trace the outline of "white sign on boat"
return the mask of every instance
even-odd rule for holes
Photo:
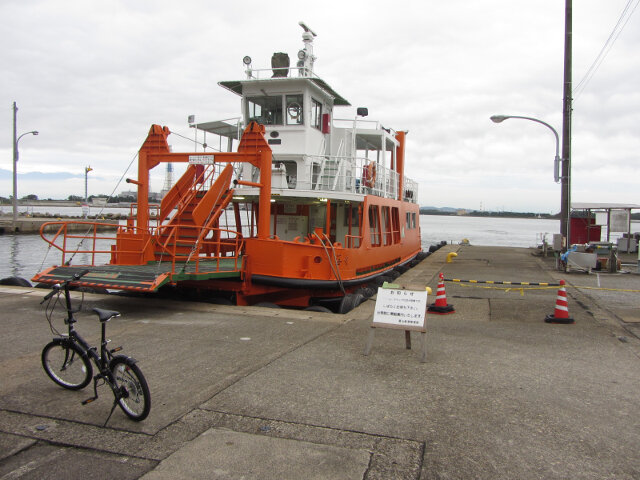
[[[214,164],[214,155],[190,155],[189,158],[189,164],[204,165],[210,165]]]

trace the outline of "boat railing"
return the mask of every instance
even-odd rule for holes
[[[152,238],[164,240],[157,245],[162,249],[156,253],[156,257],[159,262],[170,261],[172,274],[183,273],[189,268],[188,272],[197,274],[214,273],[222,271],[236,272],[242,269],[242,253],[244,249],[244,238],[241,233],[229,229],[214,227],[202,228],[198,241],[194,242],[188,251],[185,251],[185,245],[180,242],[179,231],[183,228],[189,228],[193,225],[172,225],[160,226],[158,231]]]
[[[280,78],[312,78],[321,79],[315,73],[311,72],[309,68],[301,67],[279,67],[275,68],[262,68],[261,69],[249,68],[245,69],[246,78],[253,80]]]
[[[395,136],[397,132],[393,129],[384,127],[379,120],[368,120],[361,118],[344,119],[338,118],[333,118],[332,124],[334,128],[354,129],[363,130],[374,130],[387,132],[391,136]]]
[[[414,203],[418,203],[418,182],[409,178],[405,176],[403,178],[403,200],[409,202]]]
[[[98,262],[102,263],[108,260],[108,255],[113,253],[113,245],[116,240],[117,231],[123,227],[119,224],[84,221],[57,221],[44,223],[40,229],[40,235],[50,246],[60,251],[62,256],[61,263],[66,264],[71,261],[74,256],[80,255],[84,261],[83,264],[95,266]],[[139,255],[142,260],[142,253],[139,249],[120,252],[129,255]]]
[[[349,234],[345,235],[345,248],[359,248],[362,243],[363,237],[364,236],[348,235]]]
[[[159,226],[161,205],[153,203],[155,204],[148,204],[149,218],[149,222],[151,228]],[[127,217],[131,220],[131,224],[136,217],[137,219],[138,204],[137,202],[132,202],[130,205],[129,217]]]
[[[179,250],[178,228],[173,225],[150,230],[110,223],[74,221],[58,221],[44,223],[40,230],[40,236],[51,246],[62,253],[61,263],[66,264],[79,254],[83,265],[92,266],[107,264],[111,258],[127,258],[129,264],[147,264],[146,255],[153,241],[158,262],[170,262],[172,274],[184,272],[188,264],[192,265],[187,272],[198,274],[226,271],[240,271],[242,266],[242,254],[244,246],[244,238],[240,233],[224,228],[212,228],[203,229],[202,240],[196,243],[186,255]],[[117,242],[118,235],[128,234],[144,239],[144,245],[133,242]],[[159,237],[164,239],[163,243],[158,242]],[[122,244],[131,246],[123,249]]]
[[[336,156],[318,156],[306,156],[307,172],[297,179],[296,189],[345,193],[370,194],[386,198],[397,198],[398,178],[398,172],[364,157]]]

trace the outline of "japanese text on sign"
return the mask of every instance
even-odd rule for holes
[[[214,155],[190,155],[189,158],[189,164],[203,165],[207,165],[215,163],[214,162]]]
[[[378,323],[399,326],[407,329],[424,330],[425,314],[427,303],[427,294],[426,290],[420,291],[389,289],[379,288],[378,290],[373,322],[374,324]]]

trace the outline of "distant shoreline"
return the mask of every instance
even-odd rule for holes
[[[420,209],[420,215],[444,216],[475,217],[508,218],[523,218],[536,219],[559,220],[559,215],[515,212],[491,212],[487,211],[483,212],[474,211],[462,213],[454,212],[446,212],[434,210],[426,210]]]
[[[537,219],[560,220],[560,214],[551,214],[528,212],[490,211],[482,211],[450,208],[444,209],[437,209],[420,207],[420,215],[441,216],[481,217],[502,218],[526,218]],[[63,207],[78,207],[82,206],[83,202],[64,200],[27,200],[18,202],[19,207],[36,207],[40,206]],[[130,209],[131,202],[120,202],[118,203],[95,204],[89,203],[89,207],[94,208],[117,208]],[[631,220],[640,220],[640,213],[632,213]],[[11,203],[1,203],[0,207],[11,207]]]
[[[36,207],[41,206],[64,207],[81,207],[84,202],[64,200],[32,200],[22,201],[18,200],[18,206],[23,207]],[[130,202],[121,202],[117,203],[111,203],[97,204],[89,203],[88,206],[92,208],[104,207],[113,208],[130,208]],[[12,203],[1,203],[0,207],[11,207]]]

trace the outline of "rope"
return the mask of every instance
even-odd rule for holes
[[[202,147],[204,148],[202,149],[206,149],[208,148],[216,152],[221,152],[221,150],[213,147],[203,142],[199,142],[192,138],[187,137],[176,132],[172,130],[171,133],[172,134],[191,142]]]
[[[520,295],[523,296],[525,291],[536,290],[543,290],[556,289],[556,286],[527,287],[528,288],[522,287],[517,288],[511,287],[504,287],[484,286],[460,283],[459,286],[463,287],[472,288],[477,288],[497,290],[501,290],[505,292],[516,291],[520,292]]]
[[[503,281],[481,280],[469,280],[453,279],[449,279],[445,278],[444,281],[464,283],[476,283],[497,284],[512,285],[535,286],[560,286],[560,283],[536,282],[519,282]]]
[[[513,282],[505,281],[475,280],[448,279],[445,278],[444,281],[457,283],[463,287],[470,287],[508,291],[514,290],[519,291],[523,295],[525,290],[543,290],[554,289],[561,286],[559,283],[533,282]],[[599,287],[585,286],[565,284],[564,288],[573,288],[594,290],[611,291],[633,293],[640,293],[640,290],[636,289],[623,289]],[[482,286],[477,284],[506,285],[521,286],[520,288],[506,287]]]
[[[327,256],[329,264],[338,282],[340,289],[346,296],[346,292],[343,285],[343,282],[339,273],[339,268],[337,262],[337,258],[336,260],[335,269],[331,259],[331,257],[325,244],[321,237],[314,231],[314,234],[318,239],[320,243],[323,247]],[[328,237],[324,234],[323,234],[329,243],[332,249],[334,249],[333,245]],[[335,249],[334,251],[334,259],[335,257]]]

